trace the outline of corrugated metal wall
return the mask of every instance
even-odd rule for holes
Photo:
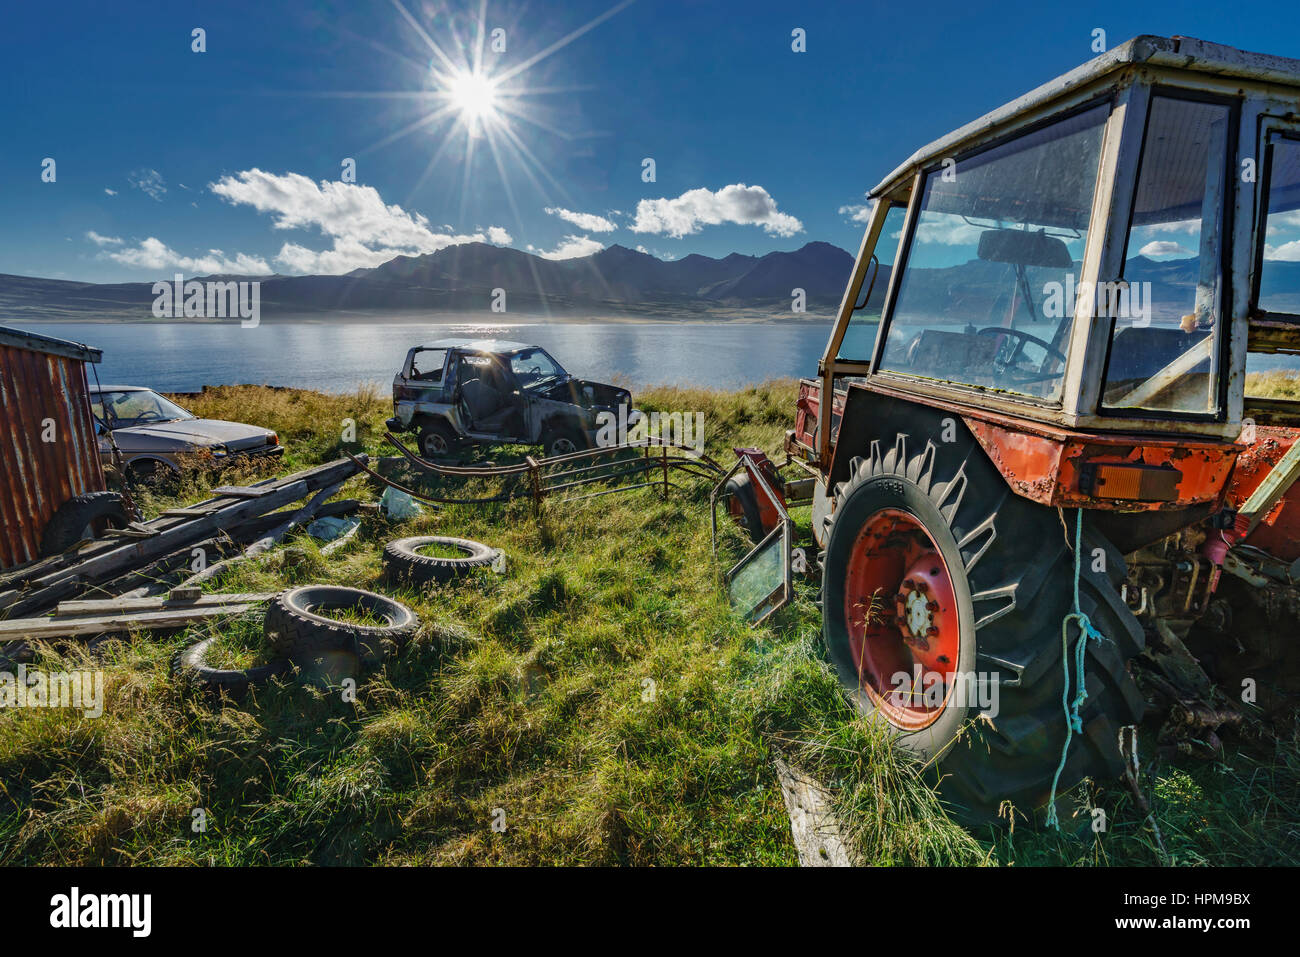
[[[106,488],[89,407],[85,363],[79,360],[0,344],[0,557],[0,568],[7,568],[37,558],[44,528],[59,506],[74,496]]]

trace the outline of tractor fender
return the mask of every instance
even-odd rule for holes
[[[870,453],[872,443],[905,434],[915,448],[923,448],[930,440],[940,447],[956,444],[960,447],[979,447],[979,443],[961,415],[953,412],[866,389],[855,383],[850,385],[826,483],[826,495],[833,497],[835,486],[851,477],[850,460]]]

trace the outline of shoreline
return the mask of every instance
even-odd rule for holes
[[[471,318],[467,316],[345,315],[324,317],[309,314],[260,318],[259,324],[300,324],[321,325],[370,323],[397,325],[459,325],[492,326],[553,324],[586,324],[599,323],[637,325],[658,323],[667,324],[753,324],[798,325],[834,322],[835,314],[806,314],[799,318],[768,316],[723,316],[717,315],[672,317],[662,316],[503,316],[495,319]],[[91,325],[239,325],[239,318],[202,318],[176,319],[96,317],[92,318],[43,318],[0,316],[0,325],[86,324]]]

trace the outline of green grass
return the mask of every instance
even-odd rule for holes
[[[1079,837],[1038,833],[1019,823],[1013,831],[971,833],[949,821],[919,767],[849,708],[821,651],[815,582],[799,581],[795,601],[759,630],[738,621],[718,586],[708,530],[708,486],[699,481],[667,500],[646,490],[570,505],[548,502],[536,517],[529,502],[450,508],[393,526],[368,512],[357,536],[330,557],[302,535],[292,562],[279,550],[238,567],[222,591],[270,591],[300,583],[327,582],[381,591],[412,605],[423,622],[415,641],[381,668],[360,675],[354,694],[327,676],[296,676],[267,686],[242,702],[214,703],[182,692],[167,668],[177,650],[215,630],[220,664],[246,666],[266,660],[256,615],[167,637],[140,634],[105,646],[96,660],[80,645],[42,648],[41,668],[99,667],[105,671],[105,714],[96,720],[58,709],[0,712],[0,864],[794,864],[796,857],[772,763],[778,753],[833,787],[840,818],[860,859],[873,864],[1117,864],[1162,862],[1149,825],[1113,785],[1086,796],[1108,812],[1108,831]],[[1165,848],[1176,863],[1297,863],[1300,763],[1294,736],[1269,752],[1230,752],[1223,764],[1168,762],[1149,765],[1148,789]],[[375,454],[388,404],[367,393],[339,398],[268,389],[210,390],[193,411],[275,427],[288,447],[285,469],[336,457],[344,418],[354,419],[360,446]],[[795,386],[789,381],[728,393],[660,388],[636,397],[644,409],[704,411],[710,452],[722,459],[732,446],[755,445],[775,453],[792,414]],[[423,534],[474,538],[505,550],[507,573],[477,575],[424,591],[390,585],[381,577],[380,552],[388,539]],[[179,498],[199,499],[216,479],[189,479]],[[743,550],[740,533],[725,522],[723,549],[731,557]],[[340,494],[373,499],[377,492],[358,478]],[[206,811],[206,832],[193,831],[195,808]]]

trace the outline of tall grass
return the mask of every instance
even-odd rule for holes
[[[799,581],[795,601],[758,629],[740,623],[720,590],[710,544],[706,482],[689,482],[666,500],[646,490],[569,505],[548,501],[536,516],[527,502],[443,509],[395,526],[369,513],[356,539],[328,557],[305,535],[294,539],[295,561],[276,551],[238,568],[222,590],[265,591],[322,580],[382,591],[410,604],[423,621],[415,641],[382,667],[359,675],[353,701],[336,663],[316,663],[239,701],[212,702],[186,693],[168,673],[172,655],[201,636],[219,633],[221,662],[246,666],[266,657],[256,614],[170,636],[138,634],[101,644],[93,655],[83,644],[43,646],[38,665],[46,669],[98,668],[106,672],[106,712],[97,720],[58,710],[0,712],[0,864],[402,864],[792,864],[797,861],[772,760],[780,754],[832,787],[837,814],[859,859],[871,864],[1152,863],[1162,859],[1142,818],[1114,788],[1094,796],[1110,813],[1111,829],[1085,839],[992,831],[973,834],[950,822],[920,768],[847,705],[821,649],[816,581]],[[1221,765],[1153,764],[1150,785],[1166,848],[1179,863],[1295,860],[1299,770],[1293,739],[1270,754],[1231,753]],[[274,427],[289,448],[287,469],[336,456],[344,418],[356,420],[360,447],[376,454],[388,402],[374,393],[329,397],[288,389],[212,389],[186,403],[195,413]],[[636,396],[644,410],[704,412],[709,452],[723,459],[732,446],[757,446],[775,455],[792,414],[796,385],[789,380],[732,392],[663,388]],[[379,553],[387,540],[419,533],[476,538],[505,550],[508,568],[426,590],[395,586],[383,580]],[[723,562],[744,550],[741,532],[723,523]],[[199,481],[154,505],[203,497],[206,480]],[[357,480],[344,493],[374,498],[376,490]]]

